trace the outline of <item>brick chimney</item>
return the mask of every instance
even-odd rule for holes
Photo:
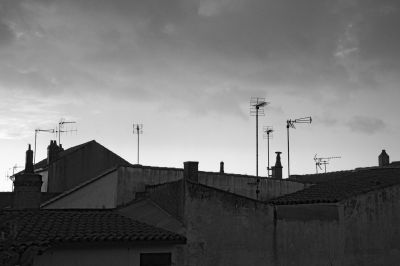
[[[193,182],[198,183],[198,162],[188,161],[186,162],[184,162],[184,172],[183,174],[184,180],[192,181]]]
[[[224,163],[222,160],[220,163],[220,173],[224,173]]]
[[[388,166],[390,162],[389,161],[389,156],[384,149],[383,149],[381,153],[378,157],[379,167],[381,167]]]
[[[14,183],[13,208],[18,209],[30,209],[34,208],[38,209],[40,205],[41,201],[41,193],[42,179],[41,175],[34,174],[33,160],[33,152],[31,149],[30,143],[26,152],[26,156],[25,169],[23,173],[15,175]]]
[[[58,157],[59,152],[63,151],[62,145],[58,146],[56,140],[52,140],[51,139],[50,144],[47,149],[47,163],[49,164],[55,161]]]
[[[280,156],[281,152],[276,152],[276,161],[275,166],[272,167],[272,178],[282,179],[282,168],[281,160]]]

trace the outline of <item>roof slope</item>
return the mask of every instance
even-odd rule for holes
[[[77,151],[90,145],[96,144],[102,147],[110,152],[117,157],[118,157],[127,165],[131,165],[130,163],[118,155],[113,152],[94,140],[89,141],[69,148],[60,152],[59,153],[57,158],[54,162],[59,160],[62,158],[70,155]],[[42,169],[46,169],[48,166],[47,162],[47,158],[44,159],[34,164],[34,169],[37,170]],[[19,174],[24,172],[24,170],[23,170],[15,174]]]
[[[47,247],[64,243],[74,243],[78,242],[82,243],[101,242],[133,242],[148,243],[152,242],[163,243],[184,243],[186,239],[182,236],[172,232],[130,219],[110,210],[1,210],[0,215],[1,227],[6,223],[10,223],[16,226],[17,235],[16,240],[25,245],[33,244],[43,247]]]
[[[351,176],[357,170],[347,170],[345,171],[341,171],[322,173],[316,174],[296,175],[291,175],[289,179],[288,180],[299,182],[301,183],[316,184],[324,183],[330,181],[338,179],[345,177]]]
[[[336,174],[336,179],[316,184],[308,188],[270,200],[269,203],[277,205],[302,204],[319,203],[335,203],[353,196],[366,193],[375,190],[391,186],[400,184],[400,168],[372,168],[374,169],[369,169],[354,171],[345,171],[342,175]]]

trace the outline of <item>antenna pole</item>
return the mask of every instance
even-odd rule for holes
[[[266,135],[268,135],[267,142],[267,146],[268,162],[267,175],[269,178],[270,174],[269,176],[270,172],[269,173],[270,165],[270,160],[269,145],[269,133]]]
[[[257,182],[259,182],[258,177],[258,114],[259,106],[256,106],[256,170]]]
[[[139,164],[139,153],[140,155],[139,150],[139,142],[140,144],[139,139],[139,135],[140,135],[138,132],[137,137],[138,135],[137,142],[137,147],[138,145],[137,154],[137,164]],[[139,126],[137,126],[137,130],[139,133]]]
[[[137,134],[138,135],[137,138],[137,164],[139,164],[139,154],[140,142],[139,142],[140,140],[139,135],[143,133],[142,128],[143,130],[143,124],[133,124],[133,134]]]
[[[257,198],[258,200],[259,192],[259,186],[260,180],[258,174],[258,116],[260,115],[264,115],[264,111],[263,107],[268,104],[265,100],[264,98],[252,97],[250,100],[250,114],[253,115],[255,114],[256,118],[256,169],[257,185],[256,192]]]
[[[288,120],[287,123],[287,144],[288,150],[287,154],[288,158],[288,178],[290,178],[290,153],[289,150],[290,152],[289,144],[290,146],[289,139],[289,134],[290,120]]]
[[[270,135],[273,131],[272,127],[266,126],[264,128],[264,135],[263,135],[267,140],[267,159],[268,157],[267,164],[267,176],[270,177],[270,154],[269,149],[270,151],[270,145],[269,141],[271,137]]]
[[[58,131],[58,135],[59,145],[61,145],[61,142],[60,137],[62,132],[67,132],[78,131],[76,130],[67,130],[63,131],[62,129],[64,125],[64,124],[68,124],[77,123],[74,121],[66,121],[62,118],[59,123]]]
[[[37,133],[39,131],[35,130],[35,134],[34,149],[34,153],[33,164],[35,164],[36,154],[36,147]]]
[[[290,127],[295,128],[295,125],[293,124],[300,123],[306,123],[311,124],[312,120],[312,118],[310,117],[302,117],[304,118],[300,118],[293,120],[289,119],[288,121],[287,119],[287,137],[288,155],[288,178],[290,178],[290,155],[289,130]]]

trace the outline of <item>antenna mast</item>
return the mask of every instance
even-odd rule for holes
[[[250,115],[252,116],[256,115],[256,168],[257,186],[256,193],[258,199],[259,191],[259,186],[260,180],[258,174],[258,117],[259,115],[263,116],[265,115],[264,111],[264,107],[268,104],[265,100],[265,98],[253,97],[251,97],[250,102]]]
[[[137,134],[137,164],[139,164],[139,135],[142,134],[143,134],[143,124],[133,124],[133,134]]]
[[[314,159],[316,167],[316,172],[318,175],[318,167],[321,171],[322,169],[321,165],[324,165],[324,171],[326,174],[326,165],[330,163],[328,162],[332,159],[341,158],[341,156],[325,157],[317,157],[317,154],[315,154]]]
[[[312,120],[312,118],[310,117],[302,117],[304,118],[300,118],[292,120],[291,119],[287,120],[287,137],[288,155],[288,178],[290,178],[290,151],[289,132],[289,128],[294,128],[295,130],[295,124],[298,123],[304,123],[311,124]]]
[[[60,144],[61,146],[61,141],[60,139],[61,133],[72,132],[77,132],[77,129],[65,130],[63,130],[64,125],[67,124],[73,124],[77,122],[73,121],[65,121],[65,119],[63,118],[61,118],[59,123],[58,124],[58,130],[54,133],[58,133],[59,146]]]
[[[272,127],[268,126],[264,126],[264,136],[263,134],[264,139],[267,139],[267,149],[268,161],[267,172],[267,176],[270,177],[270,169],[271,171],[270,164],[270,154],[269,149],[270,145],[269,144],[269,140],[273,137],[272,132],[274,131]]]
[[[36,155],[37,137],[38,132],[42,132],[55,133],[55,130],[53,129],[35,129],[35,134],[34,149],[34,153],[33,164],[35,164]]]

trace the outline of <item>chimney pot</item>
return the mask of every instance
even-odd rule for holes
[[[272,167],[272,176],[273,178],[282,179],[282,167],[280,155],[283,152],[276,152],[276,161],[275,166]]]
[[[33,165],[33,153],[29,144],[26,154],[25,170],[23,173],[15,175],[14,183],[13,204],[13,208],[18,209],[39,208],[41,201],[41,193],[42,179],[41,175],[34,174]]]
[[[222,160],[220,163],[220,173],[224,173],[224,163]]]
[[[379,168],[380,167],[388,166],[390,163],[389,156],[386,152],[384,148],[381,153],[378,157]]]

